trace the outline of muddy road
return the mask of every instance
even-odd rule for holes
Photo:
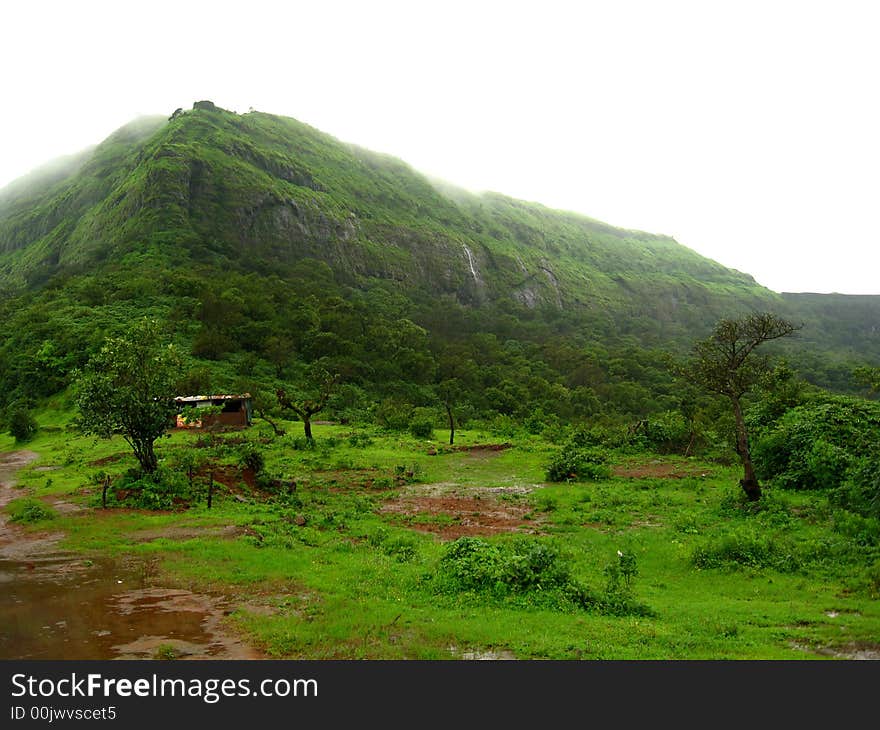
[[[223,598],[154,585],[152,565],[140,558],[114,559],[88,558],[60,549],[62,532],[34,532],[8,522],[5,505],[24,494],[14,487],[16,471],[37,458],[37,454],[27,451],[0,453],[0,659],[144,659],[161,658],[222,659],[257,659],[261,656],[227,628],[223,619],[230,609]],[[53,503],[59,511],[69,512],[73,505]]]

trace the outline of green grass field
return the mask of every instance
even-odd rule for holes
[[[38,413],[42,430],[27,447],[40,457],[18,474],[22,497],[79,505],[22,521],[28,530],[63,530],[65,547],[89,556],[124,556],[151,564],[155,583],[226,595],[235,607],[228,620],[268,657],[321,659],[386,658],[436,659],[474,656],[567,659],[798,659],[843,656],[880,650],[880,572],[876,545],[818,493],[769,490],[759,510],[740,500],[737,468],[697,460],[641,453],[611,453],[615,477],[598,481],[546,484],[545,467],[556,447],[535,436],[504,437],[470,429],[457,433],[456,447],[485,447],[454,450],[445,445],[449,433],[436,429],[432,442],[353,426],[315,425],[316,447],[304,448],[300,424],[287,422],[288,435],[274,440],[264,426],[218,437],[216,476],[224,475],[207,509],[204,471],[174,509],[154,511],[116,504],[102,510],[99,472],[117,476],[136,465],[122,439],[103,441],[79,436],[56,411]],[[230,439],[243,437],[263,451],[265,471],[296,487],[249,487]],[[458,574],[450,573],[450,545],[461,536],[472,538],[485,555],[500,556],[497,571],[486,578],[481,558]],[[635,574],[625,596],[644,611],[608,610],[618,552],[635,558]],[[201,437],[197,432],[175,432],[157,444],[160,457],[168,468]],[[597,602],[570,600],[573,584]],[[2,435],[0,453],[17,448],[8,435]],[[7,510],[23,512],[18,499]]]

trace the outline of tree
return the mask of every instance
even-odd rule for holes
[[[153,444],[167,429],[176,412],[174,400],[176,380],[181,370],[182,358],[174,347],[163,342],[161,330],[155,321],[145,319],[133,325],[123,336],[108,338],[100,351],[90,360],[82,372],[75,374],[75,397],[79,413],[77,422],[83,432],[105,438],[119,433],[131,447],[144,473],[151,474],[157,469],[158,463]]]
[[[282,426],[278,422],[281,418],[281,406],[278,400],[277,393],[271,393],[270,391],[255,387],[250,391],[252,394],[252,402],[255,416],[267,422],[272,429],[275,437],[283,437],[286,433]]]
[[[450,446],[454,444],[455,427],[455,422],[453,410],[461,395],[461,382],[456,378],[450,378],[439,383],[437,387],[438,396],[443,404],[447,414],[449,428],[450,432],[449,442]]]
[[[311,417],[322,410],[326,405],[338,380],[338,375],[332,375],[322,368],[317,368],[310,373],[310,393],[291,396],[283,389],[278,389],[276,395],[278,402],[282,408],[292,410],[303,421],[305,438],[309,441],[314,441],[311,429]]]
[[[744,469],[744,477],[740,483],[749,500],[755,501],[761,498],[761,488],[754,470],[750,453],[748,436],[741,403],[742,397],[753,388],[769,369],[767,359],[756,354],[755,350],[763,343],[793,334],[801,327],[770,313],[753,313],[737,319],[724,319],[718,322],[711,336],[695,344],[691,359],[681,371],[681,375],[711,392],[727,397],[732,405],[735,420],[736,436],[736,449]]]

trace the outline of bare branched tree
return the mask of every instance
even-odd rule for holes
[[[755,353],[756,348],[766,342],[791,335],[802,327],[771,313],[753,313],[737,319],[726,319],[719,321],[710,337],[696,343],[691,359],[680,371],[680,375],[711,392],[727,397],[732,405],[736,427],[736,449],[744,469],[744,476],[740,483],[749,500],[759,500],[762,492],[752,464],[747,431],[741,403],[741,398],[756,385],[760,377],[770,369],[766,358]]]
[[[283,389],[277,390],[276,395],[278,402],[282,408],[288,409],[297,414],[304,423],[304,434],[307,440],[314,441],[311,429],[311,417],[322,410],[326,405],[338,380],[338,375],[332,375],[324,370],[320,370],[311,377],[318,395],[312,396],[291,396]]]

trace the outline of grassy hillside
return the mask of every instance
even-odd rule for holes
[[[617,229],[594,220],[495,195],[474,196],[459,190],[441,190],[400,161],[345,144],[296,121],[255,112],[241,116],[220,110],[194,109],[165,123],[158,119],[140,120],[118,131],[60,178],[43,175],[0,199],[0,249],[4,282],[22,284],[139,252],[148,252],[168,261],[192,260],[282,271],[304,256],[328,262],[338,275],[360,283],[369,278],[391,279],[412,289],[451,294],[463,301],[506,299],[532,308],[541,302],[565,308],[579,305],[647,306],[647,296],[654,298],[658,320],[674,320],[686,312],[734,296],[754,305],[775,299],[748,276],[726,269],[661,236]]]
[[[290,435],[276,440],[267,427],[219,437],[214,448],[192,449],[202,434],[175,432],[160,445],[163,464],[176,464],[194,450],[217,458],[212,508],[206,506],[207,472],[203,465],[189,491],[181,471],[173,506],[158,510],[119,506],[127,489],[119,482],[102,509],[100,481],[106,471],[118,478],[135,463],[122,439],[98,442],[76,435],[58,414],[30,446],[41,457],[20,474],[22,494],[7,510],[39,535],[65,533],[64,548],[76,551],[68,572],[55,578],[63,586],[73,575],[85,580],[111,558],[114,589],[131,573],[136,588],[171,587],[188,595],[222,597],[230,624],[270,658],[343,659],[451,659],[476,657],[530,659],[789,659],[876,656],[880,618],[877,525],[830,504],[825,493],[775,489],[759,506],[745,504],[736,485],[739,471],[700,459],[622,450],[611,454],[611,476],[561,485],[545,483],[545,466],[558,446],[539,437],[466,430],[455,450],[444,446],[446,433],[439,430],[428,439],[335,425],[317,425],[315,447],[302,448],[301,424],[285,423]],[[194,649],[176,633],[162,636],[158,619],[140,648],[144,656],[185,656]],[[239,456],[250,448],[263,452],[267,472],[284,476],[285,490],[257,486]],[[92,633],[104,626],[99,608],[65,617],[74,630],[83,621]],[[614,577],[614,566],[628,566],[629,578]],[[0,435],[0,453],[14,446]],[[65,657],[81,649],[64,643]]]
[[[131,122],[92,150],[38,172],[0,192],[0,334],[0,383],[5,400],[41,397],[66,386],[71,369],[84,363],[106,334],[145,314],[166,321],[173,337],[193,356],[192,368],[206,385],[231,387],[242,377],[295,379],[305,364],[318,362],[343,374],[357,408],[386,395],[415,405],[427,402],[421,386],[443,379],[463,380],[477,411],[511,414],[543,406],[564,417],[585,416],[602,409],[637,414],[672,406],[676,396],[657,351],[682,351],[721,317],[766,308],[807,320],[796,358],[818,383],[847,387],[850,367],[880,352],[877,302],[867,297],[858,318],[874,328],[837,326],[849,304],[819,315],[799,298],[785,298],[665,237],[616,228],[589,218],[494,194],[476,195],[431,181],[398,160],[344,143],[292,119],[256,112],[239,115],[199,103],[193,110]]]

